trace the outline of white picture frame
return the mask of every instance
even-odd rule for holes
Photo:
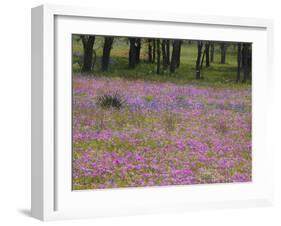
[[[273,24],[271,20],[247,18],[175,14],[171,13],[135,12],[123,12],[112,9],[106,10],[66,6],[44,5],[32,9],[32,187],[32,216],[42,220],[49,220],[149,213],[172,211],[181,211],[199,209],[260,206],[271,205],[273,201],[272,156],[273,154],[266,139],[268,132],[266,122],[270,101],[266,101],[272,95],[273,75]],[[70,60],[69,33],[89,34],[93,33],[103,35],[181,38],[233,41],[248,41],[253,43],[253,55],[255,59],[253,66],[253,179],[251,183],[176,186],[145,188],[134,188],[73,192],[71,188],[71,147],[69,143],[69,135],[71,128],[69,122],[70,115],[71,77]]]

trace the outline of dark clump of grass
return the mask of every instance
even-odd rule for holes
[[[105,94],[97,98],[97,105],[103,108],[113,108],[119,110],[125,106],[125,99],[124,101],[120,94],[116,93],[113,94]]]
[[[228,131],[228,127],[226,121],[219,121],[216,126],[217,130],[222,133],[224,134],[225,133]]]

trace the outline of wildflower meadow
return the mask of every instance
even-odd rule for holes
[[[73,190],[130,187],[184,185],[222,183],[250,182],[252,169],[252,152],[251,133],[252,117],[251,106],[252,102],[250,82],[236,84],[236,61],[237,46],[230,55],[228,64],[213,63],[210,68],[205,70],[206,78],[199,81],[195,78],[189,79],[179,74],[188,69],[193,77],[195,68],[184,64],[185,54],[185,45],[182,46],[181,71],[174,75],[164,71],[159,76],[152,71],[154,67],[147,63],[143,63],[141,70],[147,67],[147,76],[144,71],[139,75],[134,71],[138,71],[138,66],[134,69],[114,70],[115,65],[119,62],[125,62],[123,45],[118,50],[118,45],[112,48],[112,60],[108,67],[113,68],[104,73],[96,62],[94,71],[86,75],[77,71],[77,64],[73,70],[73,138]],[[187,43],[186,47],[196,52],[196,43]],[[142,51],[141,59],[146,57],[145,50]],[[97,62],[99,62],[99,50],[97,50]],[[214,54],[220,55],[219,47]],[[143,50],[145,43],[143,40],[142,46]],[[120,53],[120,57],[113,58]],[[145,76],[152,78],[148,80]]]

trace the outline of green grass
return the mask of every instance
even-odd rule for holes
[[[208,69],[203,65],[202,74],[204,79],[198,81],[195,78],[195,65],[197,54],[197,47],[196,42],[184,42],[181,51],[181,64],[174,74],[170,74],[168,70],[164,71],[162,70],[160,75],[156,73],[156,64],[149,64],[147,61],[147,43],[142,42],[141,55],[141,63],[137,65],[133,70],[128,67],[128,56],[129,46],[127,42],[127,38],[115,38],[111,52],[111,63],[107,72],[101,72],[101,62],[103,42],[103,36],[97,36],[94,47],[97,55],[96,63],[94,66],[94,70],[89,74],[96,76],[103,76],[119,78],[124,78],[130,80],[140,79],[152,81],[157,81],[161,82],[168,81],[178,84],[195,84],[205,86],[211,85],[214,87],[218,86],[238,88],[241,87],[250,86],[250,81],[243,84],[235,82],[236,78],[237,56],[237,50],[235,49],[233,44],[229,44],[227,51],[226,64],[220,64],[220,50],[218,45],[215,46],[215,50],[214,61]],[[73,42],[73,67],[73,73],[80,73],[82,64],[83,47],[81,41],[77,40],[74,35]],[[172,53],[172,45],[170,50]]]

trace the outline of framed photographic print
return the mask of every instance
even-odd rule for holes
[[[200,209],[270,205],[272,200],[272,152],[267,143],[266,122],[272,83],[272,21],[261,19],[172,14],[171,13],[125,12],[61,6],[45,5],[32,9],[32,216],[44,220],[122,215]]]

